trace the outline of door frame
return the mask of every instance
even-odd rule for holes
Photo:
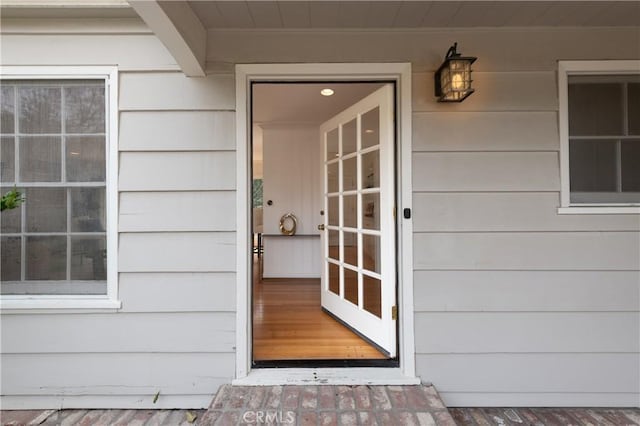
[[[250,385],[291,384],[416,384],[420,381],[415,375],[415,357],[414,330],[412,221],[403,217],[403,210],[412,208],[412,181],[411,164],[412,136],[411,63],[329,63],[307,64],[237,64],[235,71],[236,93],[236,214],[237,218],[236,243],[237,268],[235,377],[234,384]],[[311,82],[350,81],[359,82],[380,80],[396,82],[396,200],[397,260],[398,352],[399,367],[307,368],[252,369],[252,273],[251,196],[251,136],[251,83],[256,82]]]

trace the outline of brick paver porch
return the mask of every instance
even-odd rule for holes
[[[146,425],[256,425],[260,424],[337,425],[389,425],[393,426],[418,425],[502,426],[506,425],[559,426],[625,426],[640,425],[640,409],[586,408],[454,408],[447,410],[433,387],[429,386],[292,386],[236,387],[228,385],[221,387],[208,410],[50,410],[0,411],[0,423],[4,426],[39,425]]]

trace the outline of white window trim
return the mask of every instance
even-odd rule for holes
[[[0,78],[21,80],[36,79],[104,79],[108,95],[105,100],[107,126],[106,181],[107,212],[107,295],[0,295],[0,309],[3,314],[39,311],[56,311],[115,310],[121,308],[121,303],[118,299],[118,261],[117,257],[118,247],[118,186],[117,182],[118,172],[118,68],[114,66],[0,66]]]
[[[251,308],[251,261],[250,214],[249,209],[251,174],[249,144],[249,97],[251,81],[326,81],[331,80],[348,81],[387,80],[397,82],[397,117],[399,152],[397,162],[398,190],[396,194],[398,209],[412,208],[411,161],[412,138],[411,133],[411,63],[308,63],[304,64],[264,64],[236,65],[235,80],[236,84],[237,202],[238,227],[236,236],[237,274],[236,345],[236,367],[234,385],[294,384],[420,384],[420,379],[416,376],[415,364],[413,281],[413,234],[412,221],[400,219],[398,255],[399,368],[313,368],[251,369],[252,339]]]
[[[594,204],[570,203],[569,144],[568,107],[568,75],[626,74],[640,74],[640,60],[603,60],[601,61],[558,61],[559,122],[560,148],[561,205],[558,209],[558,214],[640,214],[640,204],[635,203],[621,204]]]

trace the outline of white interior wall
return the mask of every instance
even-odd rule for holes
[[[318,125],[273,124],[262,126],[263,150],[263,161],[264,243],[263,274],[265,278],[283,277],[296,278],[319,278],[321,265],[320,248],[320,238],[316,227],[322,220],[320,202],[320,168],[321,164],[319,132]],[[281,217],[288,213],[294,214],[297,219],[296,236],[282,236],[279,226]],[[272,200],[272,205],[268,205],[268,200]]]

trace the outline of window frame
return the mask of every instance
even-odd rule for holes
[[[107,253],[107,293],[102,295],[0,295],[0,308],[3,313],[18,313],[23,310],[30,312],[37,311],[76,310],[83,311],[87,310],[108,311],[122,308],[118,296],[118,182],[118,68],[114,66],[0,66],[0,79],[23,80],[79,80],[84,79],[103,80],[106,88],[105,104],[106,134],[106,231]]]
[[[633,75],[640,75],[640,60],[600,60],[598,61],[558,61],[559,132],[560,136],[560,176],[561,186],[559,214],[640,214],[640,203],[571,203],[570,198],[569,142],[568,107],[568,89],[569,75],[602,75],[611,74],[622,75],[626,74]]]

